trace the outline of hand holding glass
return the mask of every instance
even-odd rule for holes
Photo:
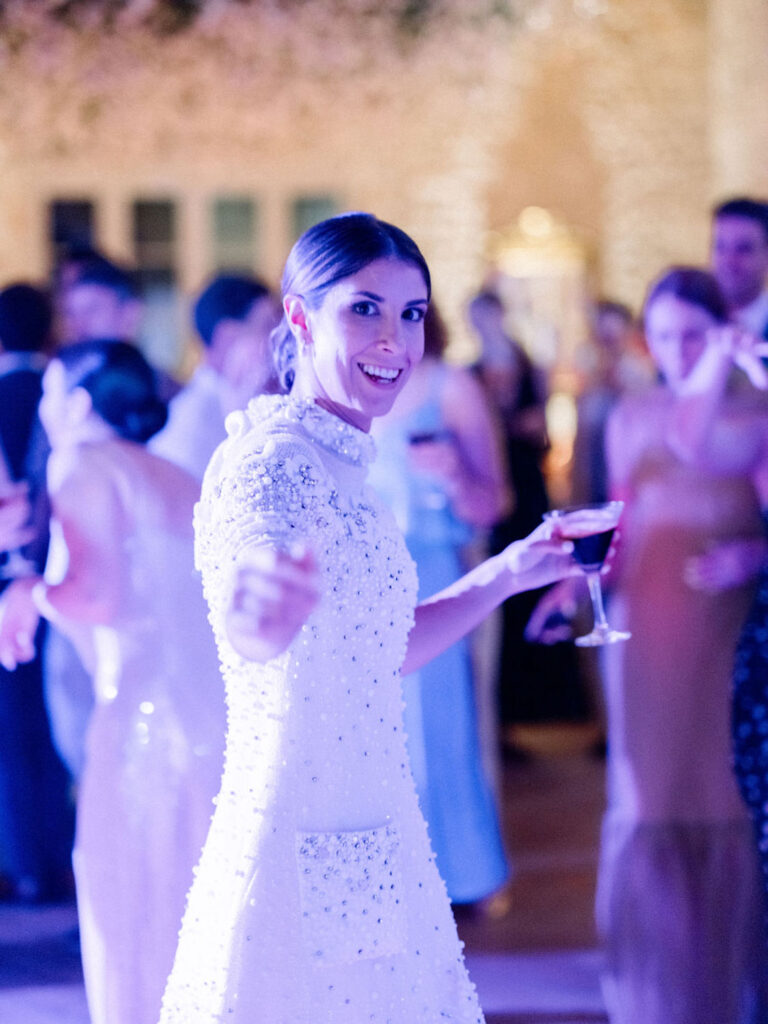
[[[554,510],[545,514],[544,519],[557,526],[560,536],[574,543],[573,556],[586,574],[594,615],[594,626],[590,633],[575,639],[576,646],[599,646],[629,639],[632,633],[612,629],[606,618],[600,580],[600,573],[623,509],[623,501],[612,501],[602,503]]]

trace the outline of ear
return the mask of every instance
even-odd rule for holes
[[[283,301],[283,307],[286,319],[291,331],[298,342],[305,345],[310,344],[312,340],[307,308],[304,300],[301,296],[288,294]]]

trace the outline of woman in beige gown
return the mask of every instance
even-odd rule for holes
[[[646,391],[623,399],[608,422],[607,457],[612,496],[626,501],[617,556],[610,580],[612,626],[632,631],[631,639],[602,650],[608,721],[607,808],[603,826],[596,915],[606,954],[604,989],[612,1024],[737,1024],[759,1020],[760,892],[750,825],[732,772],[730,746],[730,687],[736,643],[753,596],[754,580],[743,578],[722,590],[710,586],[698,570],[702,556],[717,546],[763,536],[760,504],[749,472],[719,472],[686,458],[680,447],[678,424],[687,379],[707,345],[707,333],[725,321],[726,310],[713,279],[702,271],[679,267],[663,275],[649,291],[644,315],[648,344],[663,380]],[[724,417],[737,417],[751,396],[737,387],[719,412]]]

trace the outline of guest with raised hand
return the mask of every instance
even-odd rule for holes
[[[719,473],[745,473],[752,478],[768,532],[768,376],[763,360],[768,352],[768,343],[740,327],[728,326],[710,332],[706,351],[690,377],[675,432],[678,448],[694,466],[707,465]],[[734,765],[740,792],[750,812],[762,872],[767,944],[768,938],[768,755],[766,751],[764,722],[768,720],[768,540],[764,533],[720,541],[688,563],[686,576],[689,586],[708,594],[728,593],[757,579],[757,589],[737,646],[734,664],[732,704],[732,734]],[[734,373],[740,370],[761,394],[749,394],[739,387],[740,402],[734,411],[732,394]]]
[[[697,380],[713,359],[712,339],[728,334],[728,309],[712,275],[696,268],[672,267],[650,287],[644,308],[645,334],[662,381],[644,392],[624,397],[608,422],[607,457],[611,494],[625,502],[618,553],[610,578],[612,625],[632,631],[631,639],[605,648],[603,664],[608,715],[608,795],[599,872],[597,916],[607,955],[605,989],[612,1024],[700,1024],[751,1021],[744,1008],[760,1003],[764,949],[761,943],[757,862],[748,819],[733,776],[730,746],[730,692],[734,651],[755,590],[755,550],[764,547],[759,493],[754,472],[755,443],[747,426],[765,420],[765,404],[745,387],[722,389],[719,402],[710,402],[717,445],[696,444],[705,418]],[[735,550],[742,555],[739,571],[713,587]],[[555,587],[561,597],[574,597],[571,584]]]
[[[52,547],[62,546],[67,571],[59,578],[17,580],[4,595],[0,620],[0,657],[7,669],[31,657],[37,623],[42,615],[71,637],[93,676],[96,703],[87,734],[86,763],[79,789],[74,862],[87,997],[93,1024],[156,1024],[164,984],[172,962],[187,889],[206,834],[220,775],[224,724],[224,704],[216,655],[193,562],[192,513],[199,486],[193,477],[145,450],[144,443],[165,421],[166,407],[157,397],[153,372],[137,349],[123,342],[87,342],[60,350],[45,372],[40,414],[52,446],[48,475],[53,515]]]
[[[375,449],[369,432],[373,418],[387,413],[423,355],[423,321],[430,298],[430,271],[414,242],[402,231],[365,213],[334,217],[306,231],[291,250],[283,280],[283,310],[297,346],[292,394],[259,398],[227,421],[230,434],[208,465],[196,518],[197,550],[226,678],[230,722],[222,792],[192,891],[161,1015],[162,1024],[271,1021],[355,1024],[369,1020],[482,1022],[483,1016],[465,969],[446,891],[436,869],[410,772],[403,729],[400,672],[414,672],[472,629],[511,592],[550,582],[571,571],[570,549],[546,524],[416,608],[416,573],[394,519],[364,480]]]
[[[0,667],[0,897],[35,902],[72,897],[71,856],[74,817],[69,777],[54,748],[44,690],[42,657],[34,657],[14,672]],[[42,376],[51,339],[52,310],[47,293],[27,282],[14,282],[0,291],[0,518],[11,531],[3,540],[4,553],[0,556],[0,593],[18,576],[41,569],[48,541],[47,515],[39,515],[38,482],[30,470]]]

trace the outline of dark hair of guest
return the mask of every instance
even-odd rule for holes
[[[224,319],[242,320],[246,318],[257,301],[269,296],[269,288],[260,280],[245,275],[223,274],[214,278],[202,292],[195,303],[193,316],[196,329],[203,343],[207,346],[211,346],[216,326]]]
[[[121,438],[143,444],[166,424],[167,406],[158,396],[154,371],[139,350],[129,343],[117,340],[94,340],[77,343],[60,349],[54,357],[63,365],[69,391],[80,386],[89,393],[94,410]]]
[[[675,266],[666,270],[649,287],[644,305],[645,315],[653,303],[663,295],[670,295],[682,301],[705,310],[718,322],[725,323],[729,320],[728,307],[714,276],[705,270],[689,266]]]

